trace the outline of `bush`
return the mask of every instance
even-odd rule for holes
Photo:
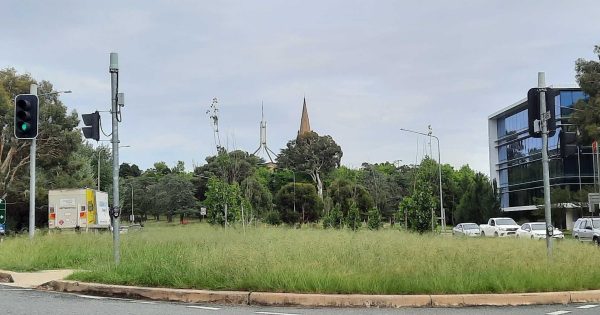
[[[356,203],[352,203],[348,212],[348,214],[346,220],[346,225],[351,229],[354,231],[358,230],[361,226],[362,224],[360,216],[360,212]]]
[[[278,225],[282,223],[282,221],[279,212],[275,210],[269,210],[271,211],[267,211],[264,216],[264,221],[269,224],[274,225]]]
[[[368,228],[372,230],[377,230],[382,227],[382,220],[381,215],[378,209],[377,208],[373,208],[369,211],[368,216]]]
[[[323,227],[326,228],[334,228],[338,229],[342,228],[344,223],[343,220],[343,214],[341,210],[339,205],[336,205],[324,219],[323,222]]]

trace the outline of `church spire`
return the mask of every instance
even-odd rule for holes
[[[302,114],[300,128],[298,134],[299,135],[301,135],[307,132],[311,131],[309,119],[307,109],[306,103],[306,99],[304,98]]]

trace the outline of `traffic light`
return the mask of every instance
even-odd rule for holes
[[[100,116],[98,111],[90,114],[82,114],[82,118],[85,125],[82,129],[85,138],[92,139],[99,141],[100,135]]]
[[[577,139],[577,133],[574,131],[565,131],[566,126],[561,129],[559,136],[561,156],[566,157],[576,154],[578,150]]]
[[[21,94],[16,96],[15,101],[14,135],[18,139],[35,139],[38,134],[39,108],[39,101],[37,95],[29,94]]]
[[[547,135],[550,137],[554,135],[556,130],[555,113],[555,97],[559,91],[549,88],[533,88],[528,91],[527,97],[528,109],[528,123],[529,133],[530,137],[541,138],[541,124],[539,132],[535,126],[534,120],[541,120],[540,109],[540,90],[545,89],[546,111],[550,113],[550,118],[547,125],[549,134]]]

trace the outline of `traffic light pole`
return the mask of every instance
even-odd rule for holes
[[[120,261],[120,227],[119,216],[120,212],[119,185],[119,149],[118,126],[119,121],[118,117],[119,107],[117,100],[118,88],[118,73],[119,69],[118,64],[118,53],[110,53],[110,64],[109,71],[111,75],[111,103],[112,125],[112,134],[113,172],[113,214],[111,218],[113,222],[113,246],[115,265],[118,265]]]
[[[35,231],[35,200],[36,192],[35,194],[36,186],[36,152],[37,142],[36,138],[31,139],[30,154],[30,178],[29,201],[29,238],[33,239]],[[30,94],[37,95],[37,84],[30,84]]]
[[[540,109],[542,136],[542,161],[543,173],[544,195],[545,218],[546,224],[546,241],[548,258],[551,258],[552,254],[552,236],[551,213],[550,187],[549,172],[548,143],[548,120],[550,115],[547,115],[546,100],[546,91],[541,89],[539,98],[540,100]],[[538,72],[538,88],[545,88],[545,72]],[[555,110],[552,108],[548,110]]]

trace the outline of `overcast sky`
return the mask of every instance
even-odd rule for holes
[[[190,170],[193,163],[203,165],[205,157],[215,152],[211,122],[206,112],[215,96],[219,101],[222,146],[252,152],[258,148],[262,102],[268,126],[268,145],[276,153],[296,136],[300,123],[303,96],[306,100],[312,129],[322,135],[330,134],[343,149],[343,165],[358,168],[363,161],[371,163],[400,160],[405,164],[413,164],[424,155],[425,139],[399,130],[403,128],[426,132],[429,124],[440,139],[442,162],[458,167],[466,164],[489,175],[487,116],[525,97],[528,89],[537,85],[537,71],[545,71],[547,84],[574,84],[574,63],[577,58],[596,59],[592,52],[593,46],[600,43],[600,1],[465,1],[459,0],[447,1],[248,1],[58,1],[2,0],[0,24],[0,65],[30,73],[35,79],[51,81],[57,90],[71,89],[73,93],[60,97],[66,105],[80,114],[110,108],[109,52],[119,52],[120,72],[120,90],[127,95],[120,132],[121,143],[132,147],[120,150],[121,162],[135,163],[145,170],[157,161],[164,161],[171,166],[182,159]],[[110,115],[103,114],[104,128],[110,130]]]

